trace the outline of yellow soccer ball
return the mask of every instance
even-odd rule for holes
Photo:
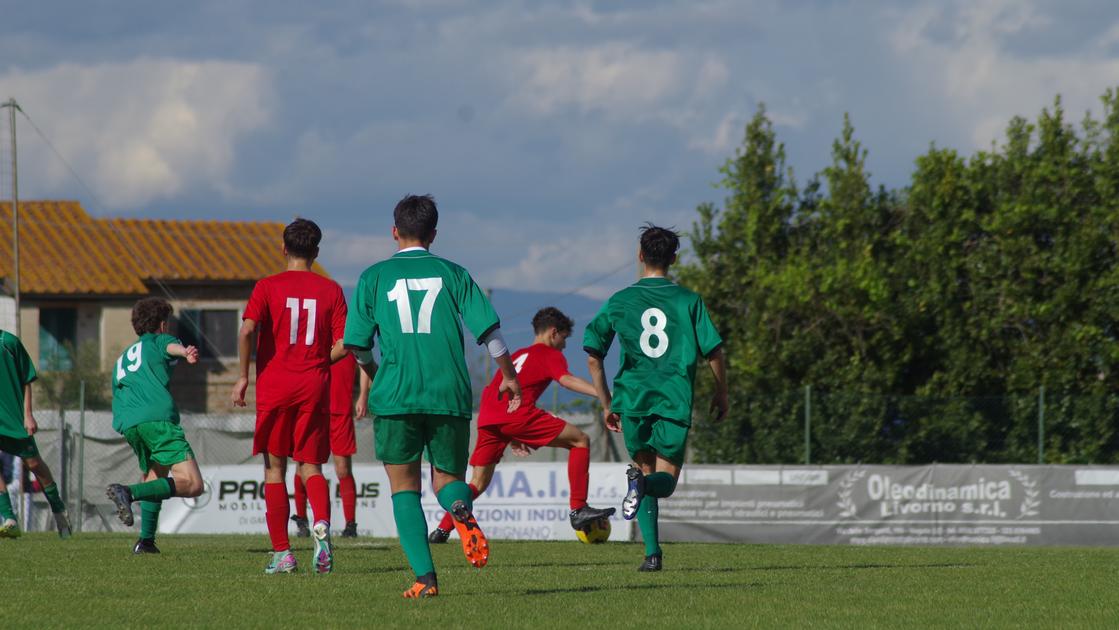
[[[594,521],[582,529],[576,531],[576,535],[583,543],[592,544],[604,543],[609,539],[611,528],[609,517]]]

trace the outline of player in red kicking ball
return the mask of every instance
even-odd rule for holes
[[[473,469],[470,487],[474,497],[478,497],[488,486],[507,446],[535,448],[547,446],[569,449],[568,472],[570,488],[570,524],[577,531],[593,522],[611,516],[616,508],[597,509],[587,504],[590,438],[577,427],[537,407],[534,403],[552,381],[558,381],[562,387],[593,397],[596,391],[590,382],[570,374],[566,360],[562,352],[575,323],[555,307],[547,307],[539,311],[532,320],[535,336],[533,345],[517,351],[511,356],[522,388],[522,404],[516,411],[508,412],[506,404],[498,399],[499,373],[483,391],[478,418],[478,437],[470,462]],[[449,512],[429,537],[431,543],[446,543],[454,524]]]

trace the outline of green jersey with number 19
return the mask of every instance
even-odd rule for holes
[[[169,382],[178,358],[167,354],[168,345],[181,343],[177,338],[166,334],[148,333],[140,336],[136,342],[124,351],[115,364],[112,382],[113,392],[112,396],[113,428],[122,434],[128,429],[143,423],[164,421],[178,424],[180,420],[178,409],[168,389]]]
[[[381,362],[371,387],[369,408],[375,415],[434,414],[470,418],[473,404],[471,384],[464,356],[462,323],[479,340],[499,326],[499,320],[489,300],[464,268],[419,248],[399,251],[393,256],[368,268],[359,279],[346,323],[344,345],[364,349],[372,348],[375,336],[379,338]]]
[[[611,296],[585,329],[583,346],[588,353],[601,358],[606,355],[616,334],[621,348],[618,371],[615,377],[612,410],[621,415],[640,417],[655,415],[691,426],[694,380],[698,355],[708,356],[723,343],[700,296],[664,278],[643,278]]]

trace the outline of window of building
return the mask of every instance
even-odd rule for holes
[[[46,371],[67,371],[73,368],[73,353],[76,346],[77,330],[77,308],[39,308],[39,369]]]
[[[185,345],[193,345],[197,347],[202,358],[237,358],[237,338],[239,326],[238,310],[234,309],[184,309],[179,312],[177,334]]]

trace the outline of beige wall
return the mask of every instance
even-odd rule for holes
[[[25,302],[21,302],[20,315],[21,319],[20,324],[21,329],[19,335],[24,346],[36,367],[38,369],[39,359],[39,310],[37,305],[29,305]]]
[[[102,369],[109,370],[123,351],[133,342],[136,336],[131,326],[131,311],[132,303],[107,303],[101,306],[100,328],[101,350],[101,361]]]

